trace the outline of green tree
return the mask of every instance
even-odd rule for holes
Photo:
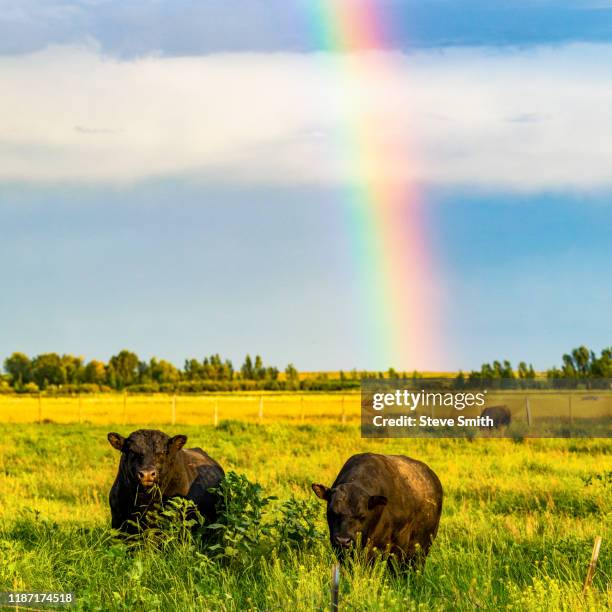
[[[92,360],[86,364],[83,370],[82,381],[86,383],[102,385],[106,382],[106,377],[107,375],[105,363],[96,360]]]
[[[606,378],[612,378],[612,347],[601,350],[600,358],[593,358],[591,365],[591,374],[593,377]]]
[[[234,368],[230,359],[226,359],[221,366],[222,380],[233,380],[234,376]]]
[[[47,353],[36,356],[32,361],[32,378],[39,388],[43,389],[50,385],[55,385],[59,386],[67,383],[66,369],[61,357],[55,353]]]
[[[145,361],[139,361],[138,366],[138,372],[137,381],[142,384],[148,384],[152,382],[152,379],[149,364]]]
[[[580,378],[587,378],[590,373],[591,358],[593,355],[586,346],[580,346],[572,351],[572,356],[575,369]]]
[[[290,382],[299,382],[299,373],[293,364],[294,363],[289,363],[285,369],[286,380]]]
[[[492,381],[495,377],[495,368],[488,363],[486,363],[481,365],[481,371],[482,379],[486,381]]]
[[[185,361],[183,370],[184,374],[184,378],[187,380],[197,380],[203,378],[203,368],[201,363],[196,359],[186,359]]]
[[[136,354],[127,350],[123,350],[117,355],[110,358],[108,367],[109,373],[109,382],[112,381],[117,389],[122,389],[137,382],[139,378],[139,360]]]
[[[158,361],[156,358],[152,358],[149,363],[149,374],[152,380],[160,384],[169,383],[177,383],[180,379],[180,371],[171,363],[162,359]]]
[[[254,373],[253,364],[251,358],[249,354],[247,354],[244,362],[241,368],[241,377],[246,380],[252,380],[254,377]]]
[[[563,364],[562,368],[563,378],[576,378],[577,372],[572,355],[568,354],[564,354],[562,358]]]
[[[66,383],[76,385],[82,381],[84,371],[83,364],[83,358],[70,355],[63,355],[61,358],[62,365],[66,373]]]
[[[515,375],[511,364],[508,360],[504,360],[503,363],[502,373],[501,373],[503,378],[508,379],[510,380],[515,378]]]
[[[493,363],[492,371],[493,373],[493,377],[497,379],[500,379],[504,377],[504,370],[500,362],[496,360]]]
[[[253,378],[256,380],[264,380],[266,377],[266,371],[264,366],[263,361],[260,355],[256,355],[253,370]]]
[[[15,352],[4,361],[4,369],[9,374],[12,386],[18,388],[32,380],[31,362],[28,356],[19,352]]]
[[[264,379],[267,380],[273,381],[278,379],[279,371],[276,367],[267,367],[264,371]]]

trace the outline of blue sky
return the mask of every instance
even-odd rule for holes
[[[329,76],[345,59],[319,53],[299,2],[0,2],[0,76],[5,86],[0,109],[0,259],[3,263],[3,290],[0,294],[0,353],[58,351],[105,359],[124,347],[175,361],[217,352],[239,361],[246,352],[260,352],[267,361],[282,366],[292,360],[300,369],[381,368],[391,365],[373,357],[354,297],[359,292],[347,229],[343,186],[351,180],[350,169],[334,158],[333,133],[347,109],[332,102],[350,87],[373,117],[390,117],[395,137],[410,136],[418,164],[413,168],[389,168],[390,176],[407,172],[425,196],[427,221],[445,291],[444,318],[439,323],[444,341],[435,363],[398,364],[423,369],[468,369],[495,358],[526,359],[540,369],[559,362],[562,353],[583,342],[596,349],[610,345],[611,194],[612,2],[477,2],[385,2],[389,44],[376,52],[388,55],[392,79],[374,74],[370,83],[338,82]]]
[[[221,2],[186,0],[3,0],[0,4],[0,51],[7,53],[18,53],[42,48],[50,43],[59,44],[78,42],[87,37],[97,40],[108,53],[129,56],[158,52],[170,55],[187,55],[226,51],[311,51],[317,48],[317,43],[303,26],[305,6],[313,0],[225,0]],[[405,50],[410,48],[485,45],[496,46],[562,43],[570,41],[605,42],[612,36],[612,3],[604,0],[461,0],[377,0],[376,4],[385,12],[389,44]]]

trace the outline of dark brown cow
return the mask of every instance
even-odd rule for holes
[[[146,527],[146,514],[156,500],[174,497],[182,497],[193,501],[207,522],[214,522],[216,517],[215,505],[216,499],[209,489],[217,485],[225,475],[221,466],[200,448],[183,449],[188,436],[178,435],[171,437],[158,430],[137,430],[125,438],[118,433],[110,432],[107,437],[111,445],[122,453],[117,476],[110,492],[109,499],[112,517],[112,527],[129,534],[137,531],[137,527],[131,522],[138,522],[142,527]]]
[[[356,543],[359,534],[368,556],[373,550],[388,551],[402,565],[422,564],[436,535],[442,508],[443,490],[437,475],[424,463],[401,455],[385,455],[365,453],[352,456],[344,465],[331,488],[318,484],[311,485],[315,494],[327,502],[327,517],[331,544],[340,561],[344,560],[345,552]]]
[[[509,408],[505,405],[501,405],[497,406],[492,406],[484,408],[481,413],[480,417],[489,417],[493,422],[492,427],[481,427],[481,429],[489,429],[493,428],[496,429],[509,426],[511,422],[511,413]]]

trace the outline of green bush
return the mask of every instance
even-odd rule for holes
[[[257,483],[252,483],[243,475],[239,475],[232,471],[227,473],[225,477],[218,486],[212,490],[218,495],[217,509],[218,518],[216,523],[204,527],[214,532],[214,543],[207,548],[214,558],[227,560],[261,556],[269,546],[272,532],[270,525],[263,524],[263,520],[266,506],[275,498],[270,496],[264,496],[262,487]]]
[[[78,385],[77,389],[78,393],[85,394],[92,394],[100,392],[102,390],[100,385],[92,383],[85,383]]]
[[[314,499],[302,500],[292,496],[281,505],[274,523],[274,528],[279,548],[284,549],[296,549],[305,550],[324,538],[324,534],[315,527],[316,518],[320,513],[320,503]]]
[[[197,552],[223,565],[229,564],[247,566],[257,563],[263,558],[277,557],[284,552],[308,549],[323,539],[323,534],[316,529],[315,522],[319,509],[316,500],[300,500],[292,497],[271,510],[271,502],[277,499],[272,496],[266,496],[261,485],[248,480],[246,476],[230,471],[217,487],[211,489],[217,496],[217,521],[207,525],[193,501],[182,498],[161,499],[161,494],[156,495],[156,500],[142,520],[130,523],[137,529],[134,535],[121,538],[128,547],[139,549],[152,547],[163,551],[176,544],[191,545]]]
[[[125,389],[130,393],[156,393],[160,391],[160,386],[156,383],[145,383],[141,384],[131,385]]]
[[[194,531],[203,528],[204,520],[193,501],[182,498],[172,498],[158,503],[147,519],[147,528],[143,533],[145,541],[162,549],[176,542],[191,542]]]
[[[38,393],[40,389],[39,388],[37,384],[33,382],[29,382],[25,384],[19,389],[17,389],[18,392],[23,393]]]
[[[289,550],[303,550],[313,546],[323,539],[323,534],[316,528],[315,523],[319,508],[315,500],[300,500],[293,497],[285,501],[274,511],[268,511],[276,497],[266,496],[260,484],[250,482],[244,475],[228,472],[221,483],[211,490],[218,494],[217,521],[211,525],[204,525],[204,529],[214,532],[214,537],[207,541],[207,550],[212,557],[222,561],[246,564],[254,563],[263,557],[270,558]]]
[[[45,395],[54,396],[66,396],[84,394],[91,394],[100,392],[101,389],[99,385],[91,383],[85,383],[81,384],[48,385],[45,389]]]

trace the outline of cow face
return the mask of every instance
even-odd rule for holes
[[[331,544],[335,551],[341,556],[347,548],[352,547],[360,537],[363,544],[367,543],[369,533],[376,523],[384,507],[387,503],[387,497],[378,495],[372,496],[357,484],[347,483],[331,489],[319,484],[312,484],[313,490],[318,497],[327,501],[327,517]]]
[[[156,430],[139,430],[132,433],[127,439],[116,433],[112,432],[107,436],[111,445],[122,452],[122,466],[125,474],[130,481],[148,488],[165,481],[165,477],[170,470],[176,454],[183,446],[188,438],[184,435],[178,435],[171,438],[163,432]]]

